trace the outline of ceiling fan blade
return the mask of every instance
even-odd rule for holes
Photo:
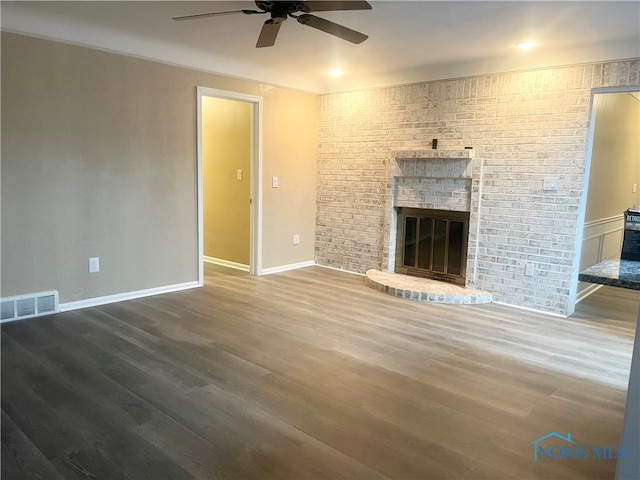
[[[311,12],[328,11],[351,10],[371,10],[372,6],[367,1],[361,0],[348,1],[348,0],[343,1],[339,0],[322,0],[318,1],[310,1],[298,2],[301,4],[300,11]]]
[[[270,19],[265,21],[263,25],[258,39],[256,44],[256,48],[269,47],[274,45],[281,25],[281,19]]]
[[[295,17],[299,23],[309,26],[356,44],[362,43],[369,37],[364,34],[327,20],[310,14],[303,14]]]
[[[234,11],[228,11],[207,13],[175,17],[172,18],[172,20],[179,21],[196,19],[203,18],[218,16],[228,15],[240,13],[249,14],[247,15],[256,14],[263,14],[268,12],[252,10],[238,10]]]

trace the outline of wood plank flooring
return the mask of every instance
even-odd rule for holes
[[[552,431],[571,436],[579,445],[619,446],[639,292],[604,287],[582,303],[571,318],[563,319],[497,305],[433,305],[390,297],[367,287],[362,277],[316,267],[257,278],[238,271],[206,265],[206,287],[2,325],[2,479],[353,479],[502,479],[614,478],[615,459],[542,459],[534,463],[532,441]]]

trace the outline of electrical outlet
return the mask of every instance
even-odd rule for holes
[[[93,258],[89,258],[89,264],[88,262],[89,268],[89,273],[98,273],[100,270],[99,257],[91,257]]]
[[[632,185],[632,193],[637,193],[637,184],[635,183],[633,184]]]
[[[241,169],[237,169],[237,180],[242,180],[243,178],[243,170]]]
[[[548,178],[544,178],[543,185],[543,190],[546,191],[557,191],[558,189],[558,178],[554,177],[546,177]]]
[[[293,245],[297,245],[300,244],[300,235],[293,235],[292,241]]]
[[[528,276],[533,276],[534,274],[534,264],[532,263],[527,263],[525,269],[525,275]]]

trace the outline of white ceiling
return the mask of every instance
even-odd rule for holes
[[[275,47],[256,49],[255,43],[262,24],[268,16],[242,14],[178,22],[170,20],[175,16],[257,7],[252,1],[177,2],[151,1],[1,2],[1,21],[3,29],[90,46],[242,78],[319,93],[557,65],[640,57],[640,1],[588,1],[553,2],[497,1],[369,1],[374,9],[367,11],[323,12],[316,14],[367,34],[370,38],[358,46],[297,23],[293,18],[283,24]],[[535,38],[541,45],[528,53],[516,50],[515,42]],[[332,79],[327,72],[334,68],[342,68],[345,73],[340,79]]]

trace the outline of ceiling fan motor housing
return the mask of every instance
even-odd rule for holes
[[[270,13],[272,18],[280,18],[285,19],[292,14],[298,12],[303,12],[308,13],[310,9],[306,7],[302,1],[258,1],[260,0],[254,2],[258,8],[266,12]]]

